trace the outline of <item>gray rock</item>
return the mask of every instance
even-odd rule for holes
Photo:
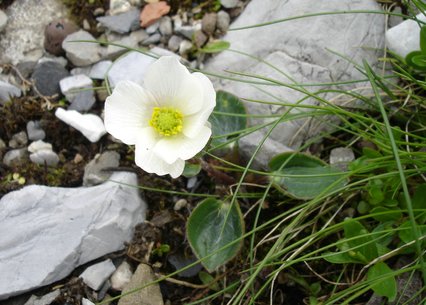
[[[160,25],[159,21],[158,21],[154,23],[149,26],[145,29],[146,31],[149,35],[154,34],[158,30]]]
[[[7,147],[4,141],[0,138],[0,151],[2,151],[7,148]]]
[[[347,170],[348,164],[354,160],[355,160],[355,156],[352,150],[353,149],[341,147],[339,148],[335,148],[330,151],[330,165],[336,166],[337,167],[343,170]]]
[[[40,121],[28,121],[26,127],[27,132],[28,136],[28,139],[32,141],[42,140],[44,139],[46,135],[40,124]]]
[[[110,259],[101,262],[93,265],[87,268],[80,276],[83,280],[84,283],[97,292],[101,288],[103,284],[116,269],[116,268]]]
[[[388,48],[393,52],[403,57],[405,57],[409,53],[416,50],[420,50],[420,29],[419,25],[416,21],[412,20],[405,20],[405,21],[387,30],[386,35],[386,40]],[[415,17],[419,20],[425,22],[426,18],[421,12]]]
[[[122,34],[128,33],[128,32],[136,30],[140,28],[139,17],[140,13],[138,9],[133,9],[121,14],[110,16],[98,17],[97,20],[99,22],[105,27],[112,31]]]
[[[3,105],[9,101],[11,97],[20,97],[21,93],[21,90],[17,87],[8,83],[4,82],[0,80],[0,105]]]
[[[131,267],[126,261],[123,261],[118,267],[111,277],[110,279],[112,288],[117,291],[122,291],[124,288],[130,281],[133,274]]]
[[[82,298],[82,305],[94,305],[96,304],[91,301],[85,298]]]
[[[137,304],[152,305],[163,305],[164,303],[158,282],[157,284],[150,285],[142,289],[137,290],[130,294],[124,296],[119,299],[118,305],[133,305]],[[125,287],[123,293],[125,294],[126,292],[133,291],[137,288],[141,287],[157,279],[152,270],[150,266],[145,264],[140,264],[137,268],[130,281]]]
[[[168,47],[171,51],[175,52],[179,50],[180,44],[182,42],[183,38],[179,37],[181,36],[174,35],[172,36],[171,36],[168,42]]]
[[[21,148],[25,146],[28,142],[28,138],[26,133],[24,130],[13,135],[10,141],[9,142],[9,147],[14,148]]]
[[[237,6],[239,2],[239,0],[220,0],[222,6],[226,8],[233,8]]]
[[[82,112],[90,110],[96,101],[94,92],[93,87],[93,83],[91,79],[87,76],[83,74],[80,74],[67,77],[61,80],[60,83],[61,92],[65,95],[66,99],[72,104],[67,108],[70,110],[76,110]]]
[[[223,11],[219,11],[217,15],[217,20],[216,27],[221,33],[225,33],[228,31],[230,23],[230,17],[228,13],[222,10]]]
[[[132,9],[132,4],[127,0],[110,0],[109,7],[109,12],[111,15],[115,15],[124,13]]]
[[[44,31],[44,27],[53,19],[67,16],[67,10],[61,1],[53,0],[15,0],[5,11],[8,16],[8,22],[0,40],[0,63],[11,63],[15,65],[24,60],[30,52],[36,49],[43,49]]]
[[[206,63],[205,70],[223,74],[223,71],[235,71],[268,77],[287,84],[294,82],[306,84],[313,83],[325,83],[361,79],[365,77],[347,61],[329,51],[330,50],[346,57],[355,62],[360,63],[365,60],[373,66],[377,64],[380,53],[384,46],[384,16],[376,14],[344,14],[346,15],[318,16],[307,19],[294,20],[273,25],[229,32],[222,39],[231,42],[232,49],[240,51],[262,59],[283,72],[283,74],[259,61],[233,52],[222,52]],[[310,0],[252,0],[233,24],[234,29],[240,27],[272,20],[326,11],[369,10],[381,10],[375,0],[364,0],[349,2],[343,2],[339,0],[322,1]],[[257,154],[257,164],[265,166],[270,159],[266,156],[298,148],[302,143],[330,127],[326,125],[327,122],[338,123],[336,119],[323,117],[321,122],[311,117],[304,119],[292,120],[280,123],[273,131],[268,142],[263,145],[262,151]],[[241,82],[218,79],[215,83],[216,89],[223,89],[243,98],[266,101],[277,101],[290,104],[301,103],[307,105],[318,105],[318,101],[299,91],[283,86],[258,85],[254,86]],[[263,115],[276,115],[288,110],[293,114],[308,110],[246,102],[247,109],[250,114]],[[268,127],[256,132],[252,139],[258,142],[241,139],[241,152],[247,157],[251,156],[268,129]],[[253,126],[270,123],[274,119],[265,119],[251,118],[248,123]],[[350,90],[357,86],[365,87],[366,83],[339,85],[339,89]],[[329,89],[330,86],[311,86],[305,88],[312,93],[320,89]],[[331,93],[322,95],[327,101],[336,96]]]
[[[24,164],[28,162],[28,153],[26,148],[22,148],[18,149],[14,149],[7,152],[6,153],[3,158],[3,163],[7,166],[19,166]]]
[[[129,48],[138,48],[138,44],[149,37],[145,30],[141,29],[142,30],[134,31],[128,35],[108,34],[108,41],[118,45],[108,45],[107,50],[107,58],[115,58],[129,50]]]
[[[137,83],[142,85],[142,81],[147,69],[155,60],[154,58],[148,56],[138,52],[129,52],[129,53],[115,61],[112,67],[109,71],[108,75],[108,79],[111,87],[115,87],[118,82],[124,80],[129,80]]]
[[[87,139],[93,143],[97,142],[102,136],[106,134],[105,127],[102,120],[99,116],[92,114],[82,114],[74,110],[65,110],[61,108],[56,109],[55,116],[67,124],[81,132]]]
[[[29,159],[30,157],[31,162],[36,163],[34,164],[44,165],[52,167],[56,167],[58,165],[59,161],[59,157],[56,153],[51,150],[40,150],[36,152],[31,154],[30,153]]]
[[[60,294],[60,289],[58,289],[40,297],[38,297],[34,295],[32,295],[24,305],[42,305],[51,304]]]
[[[172,35],[173,34],[173,30],[171,18],[169,16],[165,16],[161,18],[159,22],[159,30],[162,35],[167,37]]]
[[[119,166],[120,156],[117,152],[113,151],[107,151],[96,157],[88,163],[85,167],[83,179],[83,186],[91,186],[99,184],[105,182],[111,176],[112,172],[107,170],[109,168],[114,168]]]
[[[1,10],[0,11],[0,32],[4,30],[7,24],[8,18],[6,14]]]
[[[184,39],[186,40],[181,41],[180,45],[179,46],[179,54],[183,56],[187,54],[193,47],[193,45],[191,41]]]
[[[41,140],[39,140],[32,143],[28,146],[28,151],[31,153],[29,157],[32,162],[36,164],[49,166],[56,167],[59,162],[59,157],[52,149],[52,145],[49,143],[44,142]]]
[[[108,71],[112,65],[112,61],[106,60],[102,61],[101,61],[93,65],[90,70],[89,77],[93,79],[103,80],[105,78]]]
[[[173,265],[173,267],[177,270],[179,270],[195,262],[196,261],[195,257],[188,257],[184,255],[180,254],[172,254],[168,256],[168,262]],[[179,272],[179,276],[184,277],[192,277],[198,274],[201,269],[202,269],[202,265],[201,264],[197,264],[183,271]]]
[[[73,75],[73,76],[82,74],[88,76],[89,78],[91,67],[93,66],[86,66],[84,67],[77,67],[70,70],[70,74]]]
[[[56,62],[52,61],[45,61],[36,65],[32,78],[34,82],[37,89],[42,95],[49,96],[59,95],[60,93],[59,81],[69,75],[69,72],[60,64]]]
[[[142,44],[146,46],[150,45],[151,44],[157,44],[161,39],[161,34],[159,33],[154,33],[154,34],[150,36],[144,40],[143,40]]]
[[[93,187],[68,188],[50,187],[35,185],[27,186],[20,190],[6,194],[0,201],[0,231],[9,233],[0,235],[0,267],[3,276],[8,281],[0,281],[0,299],[4,299],[38,287],[46,285],[64,278],[78,266],[109,253],[122,249],[125,242],[131,239],[134,226],[143,221],[146,205],[140,197],[137,188],[125,186],[128,185],[137,185],[137,176],[132,173],[120,172],[113,175],[114,182],[107,182],[101,185]]]
[[[200,30],[202,26],[200,22],[198,22],[191,25],[184,25],[176,27],[176,24],[175,27],[175,33],[177,33],[191,40],[193,35],[195,31]]]
[[[81,30],[67,36],[62,44],[62,48],[65,50],[67,58],[76,66],[85,66],[90,65],[99,61],[100,60],[101,48],[96,42],[95,44],[96,39],[89,33],[85,31]],[[92,42],[74,42],[72,41],[94,41]]]
[[[196,48],[200,48],[207,42],[208,38],[204,32],[200,30],[199,30],[194,33],[193,38],[194,44],[198,47]]]
[[[219,16],[215,13],[208,13],[204,15],[202,19],[202,31],[208,35],[212,35],[214,32],[215,31],[218,17]]]
[[[46,56],[41,57],[38,61],[37,63],[40,64],[46,62],[53,62],[58,64],[65,68],[67,68],[66,67],[68,63],[67,59],[61,56],[55,56],[47,54],[46,55]]]

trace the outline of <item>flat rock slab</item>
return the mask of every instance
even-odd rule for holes
[[[361,65],[364,59],[373,66],[378,63],[378,58],[384,47],[384,16],[377,14],[350,14],[350,10],[381,10],[375,0],[344,1],[338,0],[321,1],[313,0],[252,0],[243,12],[231,26],[231,29],[288,18],[323,12],[344,11],[348,13],[342,14],[309,17],[248,29],[231,31],[222,39],[230,42],[232,49],[246,53],[258,58],[259,60],[234,52],[222,52],[205,64],[205,70],[226,75],[225,71],[234,71],[267,77],[291,85],[295,83],[302,84],[313,84],[366,79],[350,62],[336,54],[340,54]],[[258,154],[263,160],[256,159],[259,167],[264,167],[271,156],[290,149],[296,149],[307,140],[324,130],[324,126],[309,118],[280,123],[269,137],[270,143],[264,145]],[[290,104],[319,105],[318,101],[299,91],[283,86],[255,85],[223,79],[217,79],[215,85],[216,89],[222,89],[233,93],[242,98]],[[294,114],[305,110],[301,108],[295,110],[284,106],[245,102],[249,113],[259,115],[276,115],[289,110]],[[252,154],[267,132],[265,128],[249,137],[245,137],[240,140],[240,149],[248,158]],[[252,126],[273,122],[273,118],[254,118],[249,121]],[[311,92],[331,87],[326,85],[304,87]],[[350,84],[339,89],[352,90],[356,85]],[[321,97],[330,100],[334,96],[329,94]],[[263,81],[255,78],[246,78],[251,81]],[[231,77],[244,78],[231,73]],[[367,84],[356,84],[361,87]]]
[[[0,289],[0,300],[59,280],[67,276],[78,266],[109,253],[122,249],[125,242],[132,238],[133,230],[136,225],[144,221],[146,205],[139,195],[137,188],[127,185],[137,185],[136,174],[124,172],[116,172],[111,178],[114,182],[109,182],[93,187],[67,188],[51,187],[36,185],[27,186],[22,189],[5,195],[0,201],[0,232],[8,232],[0,235],[0,268],[1,272]]]
[[[15,0],[7,9],[5,12],[8,16],[8,22],[0,37],[0,63],[9,63],[16,64],[24,60],[27,54],[37,49],[43,49],[44,35],[44,28],[52,19],[65,17],[67,13],[62,1],[54,0]]]

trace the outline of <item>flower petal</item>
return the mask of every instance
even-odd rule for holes
[[[158,175],[164,175],[169,174],[172,178],[176,178],[180,176],[183,172],[185,164],[184,160],[178,159],[172,164],[168,164],[151,150],[147,150],[137,144],[136,143],[135,156],[135,163],[141,168],[145,171],[149,173],[154,173]]]
[[[216,105],[216,93],[210,80],[204,75],[197,72],[192,74],[194,76],[199,79],[203,87],[203,104],[201,112],[184,117],[183,132],[186,136],[191,138],[195,137],[198,133],[201,127],[205,125],[211,113]]]
[[[206,126],[202,126],[199,130],[198,134],[193,138],[189,138],[182,134],[172,137],[165,137],[159,140],[152,151],[157,155],[167,163],[172,164],[178,159],[187,160],[193,157],[204,148],[208,141],[211,135],[211,129]]]
[[[185,115],[190,115],[197,112],[202,108],[203,102],[203,86],[198,78],[190,74],[186,67],[181,64],[175,56],[163,56],[150,66],[144,78],[144,87],[153,95],[160,106],[167,107],[172,107],[178,109]]]
[[[113,92],[106,100],[105,105],[105,117],[104,121],[106,130],[116,138],[129,145],[136,144],[138,135],[141,128],[149,126],[149,120],[152,114],[152,108],[154,105],[154,98],[140,86],[130,81],[123,81],[118,83]]]

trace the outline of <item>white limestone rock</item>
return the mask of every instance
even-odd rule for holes
[[[112,275],[110,279],[112,288],[117,291],[122,291],[124,288],[130,281],[133,274],[131,267],[126,261],[123,261]]]
[[[115,172],[111,181],[94,187],[67,188],[51,187],[36,185],[27,186],[20,190],[6,194],[0,201],[0,232],[5,232],[9,234],[0,234],[0,262],[1,278],[7,281],[0,280],[0,300],[22,293],[29,290],[55,282],[65,277],[73,271],[76,267],[109,253],[122,249],[131,238],[136,224],[143,222],[145,217],[146,204],[140,197],[137,188],[125,185],[137,185],[137,178],[135,174],[124,172]]]
[[[4,82],[0,80],[0,105],[3,105],[7,103],[10,99],[10,97],[20,97],[21,93],[21,90],[17,87],[6,82]]]
[[[416,50],[420,50],[420,26],[416,21],[412,20],[406,20],[401,23],[387,30],[386,35],[386,40],[388,48],[393,52],[400,56],[405,57],[409,53]],[[426,17],[421,13],[415,17],[419,20],[424,22],[426,21]]]
[[[347,81],[366,78],[351,63],[330,51],[340,54],[359,64],[365,59],[372,66],[376,65],[384,47],[384,39],[385,19],[383,15],[375,14],[349,14],[325,15],[298,19],[266,26],[228,32],[222,39],[230,42],[232,49],[253,55],[267,62],[283,72],[281,73],[262,62],[235,52],[223,52],[212,58],[205,66],[206,71],[228,75],[225,71],[234,71],[264,76],[291,85],[293,81],[299,84],[327,83],[339,81]],[[360,10],[380,10],[380,6],[373,0],[346,1],[336,0],[325,1],[309,0],[252,0],[232,25],[233,29],[275,20],[322,12]],[[329,127],[310,117],[280,123],[271,134],[269,140],[258,153],[257,163],[265,168],[270,156],[296,148]],[[216,89],[223,89],[243,98],[292,104],[318,105],[318,101],[301,92],[282,86],[255,85],[218,78],[215,82]],[[248,113],[258,115],[275,115],[290,110],[292,114],[307,110],[290,108],[283,106],[246,102]],[[241,150],[246,157],[250,157],[259,143],[242,139]],[[273,119],[253,118],[248,121],[252,127],[273,121]],[[338,89],[351,90],[356,86],[365,87],[366,83],[340,85]],[[304,88],[312,93],[320,89],[330,89],[330,86],[308,86]],[[268,129],[264,128],[251,137],[257,140],[262,139]],[[321,97],[329,101],[336,95],[326,94]],[[337,123],[336,119],[322,117],[325,122],[329,121]],[[252,81],[257,79],[248,78]]]
[[[7,15],[1,10],[0,11],[0,31],[1,33],[6,26],[8,19]]]
[[[66,53],[67,58],[76,66],[85,66],[90,65],[99,61],[101,57],[102,48],[96,43],[96,39],[89,33],[83,30],[81,30],[68,35],[65,39],[62,44],[62,46]],[[92,42],[79,42],[81,41],[94,41]]]
[[[89,77],[93,79],[97,79],[102,80],[104,79],[108,71],[112,64],[112,61],[108,60],[103,60],[93,65],[90,70]]]
[[[80,131],[87,139],[93,143],[97,142],[102,136],[106,134],[106,130],[104,124],[102,120],[99,116],[92,114],[82,114],[75,110],[65,110],[61,108],[56,109],[55,116],[67,124]]]
[[[110,276],[116,269],[110,258],[106,260],[88,267],[80,276],[83,280],[84,283],[97,292],[101,288],[103,284]]]

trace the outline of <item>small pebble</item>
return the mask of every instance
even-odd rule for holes
[[[182,55],[186,55],[193,47],[192,43],[191,42],[187,40],[183,40],[180,44],[179,47],[179,54]]]
[[[161,39],[161,34],[157,33],[154,34],[150,36],[141,43],[146,46],[151,44],[155,44],[159,42]]]
[[[85,298],[82,298],[82,305],[94,305],[96,304],[91,301]]]
[[[154,34],[158,30],[160,25],[159,21],[156,22],[146,28],[146,33],[150,34],[148,35]]]
[[[168,16],[164,16],[164,17],[160,19],[159,25],[159,29],[160,33],[164,36],[170,36],[173,34],[173,30],[171,18]]]
[[[28,139],[27,135],[25,131],[21,131],[21,132],[14,134],[9,142],[9,147],[14,148],[20,148],[24,146],[28,143]]]
[[[160,1],[156,3],[149,3],[145,5],[140,15],[140,22],[141,26],[145,28],[156,22],[158,20],[163,16],[169,13],[170,9],[171,9],[169,5],[168,5],[166,1]]]
[[[84,19],[83,22],[83,29],[87,31],[90,31],[91,27],[90,24],[87,19]]]
[[[195,186],[198,181],[197,177],[195,176],[190,178],[189,178],[187,182],[187,189],[191,189]]]
[[[201,30],[197,30],[194,34],[193,36],[193,40],[197,48],[201,48],[207,42],[208,38],[205,33]]]
[[[7,24],[8,18],[6,14],[1,10],[0,11],[0,32],[3,31]]]
[[[44,34],[45,38],[44,43],[44,47],[46,51],[54,55],[61,55],[63,52],[62,43],[67,36],[72,33],[77,31],[78,28],[73,22],[62,19],[58,19],[52,21],[46,26]]]
[[[26,127],[29,140],[33,141],[42,140],[44,139],[46,135],[44,130],[42,129],[40,125],[40,121],[28,121]]]
[[[39,140],[31,143],[28,147],[28,151],[32,153],[34,153],[38,151],[45,150],[52,150],[52,144],[45,142],[41,140]]]
[[[238,5],[239,1],[240,0],[220,0],[222,6],[229,9],[230,8],[234,8]]]
[[[186,199],[180,199],[175,203],[174,207],[174,210],[177,211],[178,211],[187,206],[188,203]]]
[[[97,292],[101,288],[103,284],[110,276],[116,269],[116,268],[110,259],[104,261],[93,265],[87,268],[80,276],[83,280],[84,283]]]
[[[202,31],[208,35],[212,35],[214,32],[215,31],[218,18],[217,14],[215,13],[208,13],[207,15],[206,13],[202,19]]]
[[[3,163],[7,166],[19,166],[24,164],[28,162],[28,153],[27,148],[22,148],[18,149],[14,149],[9,151],[4,155],[3,159]]]
[[[77,153],[74,158],[73,161],[76,165],[77,164],[81,163],[84,159],[82,155],[78,153]]]
[[[227,32],[229,28],[231,18],[230,17],[228,13],[224,11],[219,11],[217,15],[217,21],[216,28],[223,34]]]
[[[36,164],[50,166],[55,167],[58,165],[59,161],[59,157],[56,153],[51,150],[40,150],[36,152],[29,155],[31,161]]]
[[[184,40],[180,36],[174,35],[172,36],[171,36],[168,42],[168,49],[174,52],[178,51],[180,46],[180,43]]]
[[[125,261],[123,261],[116,270],[113,274],[110,279],[112,288],[117,291],[122,291],[125,286],[125,285],[129,283],[133,273],[131,269],[131,266]]]

